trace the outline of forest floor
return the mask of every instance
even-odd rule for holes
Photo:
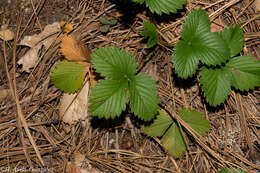
[[[14,34],[14,39],[6,41],[0,40],[0,168],[0,172],[66,172],[70,173],[101,172],[144,172],[213,173],[224,167],[241,168],[249,172],[260,172],[260,88],[243,93],[233,90],[226,102],[217,108],[213,108],[208,106],[199,87],[196,77],[184,81],[178,78],[172,69],[172,56],[175,45],[180,38],[180,31],[185,17],[194,9],[201,8],[206,10],[212,23],[211,31],[218,31],[224,28],[239,24],[244,31],[245,39],[245,44],[241,53],[253,56],[260,60],[260,25],[259,0],[247,0],[189,0],[184,9],[175,14],[161,16],[153,14],[146,7],[125,1],[107,0],[10,0],[1,0],[0,5],[0,12],[1,30],[10,29]],[[202,138],[190,138],[187,151],[179,158],[171,156],[160,144],[160,138],[151,138],[140,132],[142,123],[129,112],[125,112],[118,118],[109,120],[94,118],[89,115],[83,120],[69,124],[64,122],[59,114],[60,101],[63,93],[54,86],[50,79],[50,73],[57,63],[64,59],[59,50],[59,44],[55,41],[46,49],[44,44],[38,47],[20,44],[24,37],[41,33],[45,26],[62,21],[73,25],[73,33],[92,51],[105,46],[116,46],[130,52],[136,59],[139,71],[147,73],[157,81],[160,107],[170,112],[179,110],[184,107],[195,109],[203,113],[212,126],[209,134]],[[139,34],[143,30],[142,21],[151,21],[156,27],[159,34],[159,42],[152,48],[147,48],[145,38]],[[103,15],[110,19],[115,18],[118,22],[109,28],[107,33],[100,32],[102,25],[99,20]],[[33,48],[37,48],[32,56],[37,57],[36,63],[18,61]]]

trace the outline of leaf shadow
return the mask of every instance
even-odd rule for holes
[[[146,7],[145,3],[141,4],[135,3],[130,0],[108,0],[112,3],[115,4],[118,11],[122,14],[121,18],[121,22],[125,25],[131,25],[136,17],[137,14],[141,12],[146,11],[146,15],[152,22],[159,23],[167,23],[176,21],[183,17],[187,10],[184,8],[180,10],[177,11],[177,13],[165,14],[159,15],[155,13],[152,13],[149,9],[149,7]]]
[[[109,118],[110,119],[103,118],[99,118],[95,116],[92,116],[91,122],[91,126],[95,129],[99,129],[101,130],[108,129],[106,130],[120,126],[125,122],[125,116],[122,115],[123,113],[118,117],[113,118],[115,119]]]
[[[120,18],[121,23],[127,26],[128,25],[133,23],[136,16],[136,15],[142,11],[144,11],[146,7],[142,4],[138,4],[133,2],[129,0],[108,0],[112,3],[115,4],[117,9],[122,15]]]

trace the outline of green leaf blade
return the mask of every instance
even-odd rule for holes
[[[125,110],[126,106],[126,102],[129,96],[128,86],[128,82],[126,79],[124,80],[119,81],[115,80],[110,80],[106,79],[108,80],[100,80],[94,87],[91,91],[89,100],[90,104],[90,108],[89,111],[93,116],[97,116],[100,118],[107,118],[105,119],[111,118],[115,118],[115,117],[120,115],[123,110]]]
[[[142,25],[144,26],[144,30],[140,33],[142,36],[148,36],[149,38],[147,43],[147,47],[150,48],[154,46],[158,41],[158,34],[156,28],[152,23],[145,21]]]
[[[162,136],[169,127],[173,122],[171,118],[167,113],[167,112],[163,110],[159,110],[159,114],[158,115],[154,121],[153,123],[148,126],[145,126],[142,132],[152,137],[157,136]]]
[[[182,156],[183,152],[187,149],[186,146],[184,139],[180,130],[176,123],[173,123],[162,138],[161,140],[162,144],[163,147],[167,149],[169,153],[178,158]]]
[[[202,86],[202,91],[203,91],[207,101],[211,106],[215,106],[219,105],[224,102],[230,93],[231,91],[231,85],[228,70],[224,69],[226,68],[220,69],[209,69],[204,66],[204,67],[201,68],[200,76],[201,75],[200,79],[200,83]]]
[[[206,11],[201,9],[199,9],[192,11],[185,19],[185,21],[182,27],[181,36],[182,34],[182,39],[188,42],[189,40],[190,42],[193,38],[194,37],[204,33],[206,33],[210,31],[210,20],[206,13]]]
[[[231,59],[226,65],[229,70],[229,71],[231,78],[231,85],[237,89],[241,91],[247,91],[250,89],[254,89],[254,87],[256,87],[260,86],[260,61],[255,59],[254,57],[248,56],[239,56],[241,57],[236,57]]]
[[[131,78],[135,75],[137,66],[135,58],[129,53],[128,53],[123,49],[121,49],[121,50],[116,47],[111,47],[113,48],[107,47],[103,47],[105,48],[100,48],[92,53],[92,64],[93,62],[95,69],[96,67],[96,72],[100,73],[101,75],[111,79],[118,80],[127,77],[127,78]]]
[[[85,75],[85,72],[87,68],[85,65],[79,64],[75,62],[69,62],[66,60],[62,61],[61,61],[55,68],[52,72],[50,78],[51,80],[57,88],[66,93],[74,93],[79,89],[81,88]]]
[[[194,55],[192,46],[189,45],[185,42],[181,40],[176,44],[176,51],[174,52],[173,59],[174,69],[178,76],[185,79],[192,76],[196,71],[198,67],[199,61],[199,59],[195,56]]]
[[[202,34],[201,36],[198,40],[194,41],[194,48],[196,51],[196,53],[200,60],[207,65],[214,65],[212,66],[220,65],[225,62],[229,58],[230,54],[230,50],[229,50],[228,46],[224,40],[219,37],[217,33],[213,33],[209,32],[210,33]]]
[[[240,51],[242,51],[244,43],[244,35],[242,30],[239,26],[239,25],[234,26],[236,27],[230,27],[229,29],[225,28],[219,33],[223,40],[225,40],[230,49],[230,56],[232,57],[240,53]]]
[[[146,6],[148,6],[151,12],[153,13],[157,13],[159,15],[164,14],[162,13],[168,14],[173,13],[177,13],[177,10],[184,8],[182,7],[188,2],[185,0],[159,0],[161,1],[155,0],[145,0]],[[138,2],[144,2],[141,0],[134,0]]]
[[[130,83],[130,107],[132,112],[141,119],[147,121],[151,120],[154,116],[158,109],[158,105],[159,101],[157,93],[157,87],[154,80],[149,76],[141,73],[141,74],[136,75]]]
[[[180,117],[187,123],[197,132],[203,136],[207,135],[207,134],[210,130],[210,124],[208,120],[204,119],[204,117],[202,113],[195,110],[189,110],[185,108],[179,111],[179,113]]]

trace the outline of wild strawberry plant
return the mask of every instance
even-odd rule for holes
[[[192,11],[186,18],[182,28],[181,35],[182,37],[176,45],[174,54],[173,55],[173,62],[175,71],[178,76],[185,79],[194,75],[199,67],[200,61],[203,65],[200,69],[200,83],[207,101],[212,106],[216,106],[224,102],[230,93],[231,91],[231,87],[241,91],[246,91],[260,85],[260,61],[257,61],[253,56],[241,56],[235,57],[242,50],[244,43],[244,39],[243,32],[238,25],[229,28],[225,28],[223,31],[217,32],[210,32],[210,21],[205,11],[200,9]]]
[[[136,74],[136,70],[137,66],[135,58],[130,53],[126,53],[124,49],[121,50],[116,47],[111,48],[109,47],[103,47],[105,48],[100,48],[91,54],[93,64],[96,71],[104,77],[104,79],[99,80],[97,84],[91,89],[91,93],[89,99],[90,106],[89,111],[93,116],[97,116],[100,118],[114,118],[120,115],[126,108],[126,104],[129,103],[131,111],[141,119],[147,121],[151,120],[157,112],[159,100],[157,93],[157,86],[149,75],[142,73]],[[51,79],[55,86],[65,92],[72,93],[76,91],[81,87],[87,68],[86,64],[81,64],[74,62],[69,62],[65,60],[58,64],[51,74]]]
[[[150,48],[154,46],[158,41],[158,33],[155,26],[151,23],[147,21],[146,21],[141,24],[144,26],[144,30],[140,33],[143,37],[144,36],[150,37],[149,38],[147,42],[147,47]]]
[[[147,135],[152,137],[156,136],[161,137],[161,143],[163,147],[167,149],[169,153],[176,157],[180,157],[187,148],[186,145],[189,142],[187,137],[189,134],[184,131],[181,134],[181,129],[179,125],[168,115],[166,111],[162,110],[160,110],[158,115],[152,124],[143,128],[143,133],[147,134]],[[208,120],[205,120],[203,114],[194,110],[189,110],[185,108],[181,110],[180,110],[178,114],[184,121],[192,127],[195,131],[204,136],[210,131],[210,124]]]
[[[104,117],[107,118],[113,118],[120,115],[122,111],[126,109],[126,105],[129,101],[131,111],[141,119],[147,121],[151,120],[157,112],[158,106],[159,101],[157,93],[157,86],[150,76],[146,74],[142,73],[136,74],[136,70],[137,66],[135,58],[129,53],[128,53],[123,49],[121,50],[116,47],[111,48],[109,47],[105,47],[97,50],[92,54],[92,62],[96,71],[102,75],[106,79],[102,80],[99,80],[97,84],[92,88],[89,100],[90,104],[90,110],[91,114],[100,118]]]

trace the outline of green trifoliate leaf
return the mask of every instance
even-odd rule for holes
[[[230,94],[231,88],[230,77],[228,69],[224,68],[220,69],[209,69],[204,66],[204,67],[201,68],[200,76],[201,75],[200,79],[200,83],[202,86],[202,91],[203,91],[207,101],[211,106],[216,106],[224,102],[229,94]]]
[[[234,26],[236,27],[230,27],[229,29],[225,28],[220,32],[220,36],[226,41],[229,46],[230,50],[230,56],[232,57],[240,53],[240,52],[243,48],[244,42],[244,35],[242,30],[239,26],[239,25]]]
[[[145,74],[138,74],[130,82],[130,107],[132,112],[141,119],[147,121],[151,120],[154,116],[158,109],[158,105],[159,101],[157,93],[157,85],[156,85],[154,80],[149,76]]]
[[[163,13],[168,14],[173,13],[177,13],[177,10],[184,8],[182,7],[188,2],[185,0],[133,0],[133,2],[140,3],[146,2],[145,3],[148,8],[149,6],[149,8],[152,13],[156,13],[160,15]]]
[[[171,126],[164,135],[161,140],[162,144],[162,146],[166,148],[170,154],[171,154],[176,157],[181,157],[181,156],[186,149],[186,145],[184,139],[180,130],[176,123],[173,123]]]
[[[173,122],[173,121],[169,115],[168,115],[166,111],[162,110],[159,110],[159,114],[158,115],[152,124],[149,125],[144,127],[143,132],[144,133],[152,137],[157,136],[162,136],[169,127]]]
[[[156,28],[152,23],[148,22],[144,21],[146,22],[143,22],[144,29],[140,34],[143,36],[148,36],[149,38],[147,43],[147,47],[150,48],[152,47],[157,43],[158,39],[158,34]]]
[[[93,62],[95,69],[96,67],[96,72],[100,73],[103,76],[116,80],[124,78],[129,78],[127,79],[133,78],[136,72],[136,68],[137,66],[135,58],[129,53],[128,53],[123,49],[121,49],[121,50],[116,47],[111,48],[109,47],[103,47],[105,48],[100,48],[91,54],[92,58],[92,64]]]
[[[254,87],[260,86],[260,61],[255,59],[254,57],[248,56],[239,56],[241,57],[236,57],[231,59],[230,62],[227,63],[226,66],[229,70],[229,71],[231,78],[231,85],[237,89],[243,91],[247,91],[250,89],[254,89]]]
[[[115,117],[120,115],[124,109],[125,111],[127,98],[129,97],[128,86],[128,81],[127,79],[117,80],[112,80],[106,79],[108,80],[101,80],[92,88],[89,100],[90,104],[90,108],[89,111],[93,116],[97,116],[100,118],[115,118]]]
[[[51,80],[57,88],[66,93],[74,93],[79,89],[81,88],[85,75],[85,72],[88,67],[84,65],[76,63],[77,62],[69,62],[65,60],[59,63],[52,72],[50,78]]]
[[[204,117],[202,113],[195,110],[182,109],[179,113],[180,117],[194,129],[195,131],[204,136],[210,131],[210,124],[208,120],[204,119]]]
[[[183,26],[182,35],[182,39],[176,45],[175,51],[173,56],[173,60],[175,71],[179,76],[185,79],[192,76],[196,71],[198,67],[199,60],[208,65],[220,65],[224,62],[229,58],[229,49],[226,42],[216,33],[209,32],[209,18],[205,17],[205,13],[201,10],[197,10],[189,14]]]

